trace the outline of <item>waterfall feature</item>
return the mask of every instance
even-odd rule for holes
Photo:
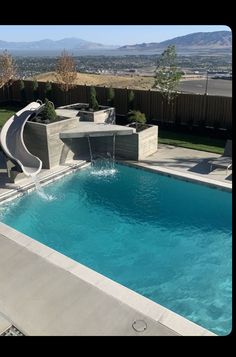
[[[40,182],[37,176],[38,175],[33,175],[31,176],[33,181],[35,185],[36,191],[39,196],[45,200],[50,201],[54,199],[54,197],[52,195],[46,194],[42,187]]]
[[[93,164],[93,159],[91,145],[89,134],[87,137],[89,149],[90,156],[91,164]]]
[[[115,159],[115,150],[116,136],[117,135],[113,134],[113,156],[112,154],[113,165],[114,167]]]
[[[110,145],[110,152],[105,152],[101,153],[99,152],[95,161],[94,156],[92,150],[91,141],[89,136],[87,136],[88,143],[91,162],[91,174],[100,177],[114,176],[117,172],[117,170],[115,167],[115,154],[116,136],[114,133],[112,137],[111,135],[112,141]]]

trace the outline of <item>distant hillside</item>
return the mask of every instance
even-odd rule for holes
[[[34,51],[44,51],[51,50],[49,51],[58,50],[63,50],[63,49],[72,51],[81,50],[86,50],[107,49],[111,49],[116,48],[115,46],[103,45],[103,44],[87,41],[77,38],[65,38],[60,40],[54,41],[55,40],[46,39],[38,41],[26,42],[9,42],[0,40],[0,51],[6,50],[29,51],[29,50]]]
[[[216,31],[214,32],[202,32],[194,33],[183,36],[178,37],[158,43],[144,43],[140,44],[123,46],[118,49],[121,50],[126,50],[147,51],[160,50],[161,48],[165,48],[169,45],[176,45],[176,48],[184,48],[195,49],[199,48],[218,49],[232,49],[232,36],[231,31]]]

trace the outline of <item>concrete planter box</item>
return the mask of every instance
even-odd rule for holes
[[[43,164],[42,168],[47,169],[57,166],[62,163],[64,163],[66,159],[70,159],[75,155],[61,140],[59,136],[60,132],[71,129],[76,128],[78,124],[78,118],[71,118],[52,123],[46,124],[34,122],[27,122],[25,126],[24,133],[24,138],[25,144],[27,148],[30,152],[38,157],[42,160]]]
[[[116,156],[121,158],[133,160],[137,161],[145,159],[148,156],[156,152],[158,147],[158,126],[153,125],[149,125],[149,127],[137,133],[133,133],[132,135],[117,136],[116,141]]]
[[[115,124],[115,118],[116,120],[115,112],[115,108],[101,105],[99,106],[100,110],[94,112],[83,108],[88,108],[90,106],[86,103],[78,103],[70,105],[64,106],[57,108],[57,112],[59,109],[59,111],[63,110],[63,114],[66,110],[76,113],[76,109],[78,114],[74,114],[80,117],[79,121],[85,121],[99,123],[110,123]]]
[[[95,112],[91,111],[80,110],[78,115],[80,116],[80,121],[86,121],[100,123],[110,123],[115,124],[115,108],[110,107],[100,106],[101,109]]]

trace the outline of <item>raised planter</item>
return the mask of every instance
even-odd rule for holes
[[[147,128],[139,132],[134,133],[131,135],[117,136],[116,141],[116,156],[121,158],[138,161],[144,159],[148,156],[156,152],[158,147],[158,126],[154,125],[147,125]]]
[[[52,123],[46,124],[28,121],[25,126],[24,133],[24,138],[25,144],[28,150],[33,154],[40,158],[43,163],[42,168],[46,169],[50,169],[64,162],[68,159],[73,158],[74,154],[65,143],[63,143],[59,136],[60,132],[71,129],[76,128],[78,124],[78,118],[69,118]]]
[[[59,110],[63,110],[64,113],[66,109],[74,112],[76,116],[80,116],[79,120],[82,121],[87,121],[91,122],[102,123],[115,124],[115,108],[113,107],[104,106],[100,105],[98,111],[95,111],[89,110],[89,105],[86,103],[75,103],[77,104],[73,104],[57,108],[57,112]]]

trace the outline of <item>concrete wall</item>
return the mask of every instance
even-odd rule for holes
[[[151,126],[151,127],[138,133],[138,143],[139,141],[138,148],[139,146],[138,155],[138,160],[142,160],[144,159],[148,156],[156,152],[158,148],[158,126]]]
[[[94,112],[79,110],[80,121],[87,121],[99,123],[105,123],[103,122],[110,123],[116,124],[115,123],[115,118],[116,120],[115,113],[115,108],[111,107],[100,106],[104,109]]]
[[[143,159],[157,151],[158,145],[158,126],[150,126],[150,127],[138,133],[135,133],[131,135],[119,135],[115,137],[115,156],[121,158],[138,161]],[[90,137],[90,141],[92,152],[94,158],[98,156],[104,155],[106,157],[108,153],[113,154],[113,136],[104,136],[102,137]],[[90,156],[88,142],[87,138],[78,138],[74,139],[62,139],[70,149],[75,154],[77,158],[86,160],[90,160]]]
[[[43,168],[49,168],[49,154],[48,150],[47,131],[47,126],[48,125],[39,123],[33,122],[27,122],[24,129],[23,134],[24,141],[27,148],[29,152],[38,157],[43,163]]]
[[[83,138],[65,138],[61,139],[66,147],[69,148],[70,152],[72,153],[73,157],[75,157],[78,159],[85,160],[89,160],[90,162],[90,155],[88,141],[89,140],[85,137],[81,137]],[[92,148],[92,152],[94,150],[93,146],[93,142],[91,144]]]
[[[87,137],[82,137],[84,138],[65,138],[61,139],[65,144],[74,154],[76,158],[83,160],[89,160],[90,162],[90,154],[88,141]],[[100,157],[101,155],[105,157],[106,157],[108,152],[112,155],[113,151],[113,137],[111,136],[106,136],[108,137],[102,136],[104,137],[90,137],[90,142],[93,158]]]
[[[42,160],[43,164],[43,168],[48,169],[63,163],[68,159],[72,158],[74,154],[68,147],[65,142],[64,144],[59,137],[59,132],[67,130],[72,129],[77,127],[78,123],[78,118],[70,118],[72,119],[67,119],[57,122],[49,124],[45,124],[34,122],[27,122],[25,126],[24,133],[24,139],[27,149],[33,154],[37,156]]]
[[[150,126],[150,127],[138,133],[135,133],[131,135],[117,136],[116,141],[116,156],[122,158],[133,160],[137,160],[136,161],[145,159],[148,156],[152,154],[157,151],[158,145],[158,126]]]
[[[59,133],[71,129],[76,128],[78,124],[78,118],[72,118],[49,124],[45,124],[33,122],[27,122],[24,131],[24,138],[26,146],[31,153],[39,157],[43,163],[43,168],[48,169],[57,166],[66,162],[66,160],[76,157],[79,159],[90,160],[90,155],[88,142],[87,138],[65,139],[59,139]],[[158,141],[158,126],[152,126],[136,134],[116,136],[115,141],[115,153],[116,157],[138,161],[143,159],[157,151]],[[112,155],[113,151],[113,136],[109,136],[107,137],[90,137],[90,141],[93,155],[95,157],[102,154],[107,155],[107,152]]]

